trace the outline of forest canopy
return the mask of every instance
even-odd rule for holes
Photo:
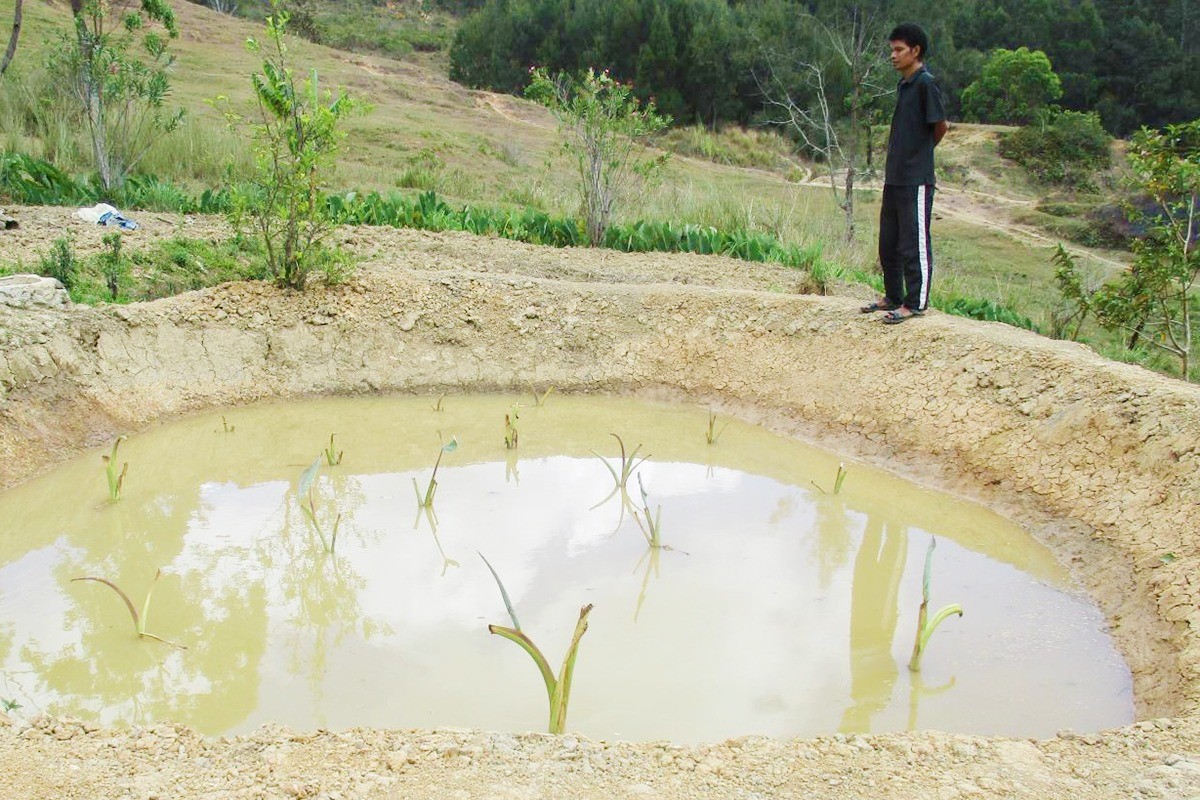
[[[476,87],[516,93],[525,87],[531,65],[574,72],[592,67],[610,70],[617,79],[632,82],[637,93],[683,123],[752,122],[761,115],[763,100],[759,78],[773,67],[772,55],[787,53],[811,63],[826,61],[831,35],[856,10],[878,25],[882,58],[889,29],[899,21],[916,21],[928,30],[932,40],[928,63],[943,89],[952,115],[961,116],[962,91],[977,78],[995,50],[1025,48],[1044,52],[1061,82],[1063,109],[1098,112],[1107,130],[1123,135],[1143,125],[1156,127],[1200,117],[1200,13],[1195,0],[913,0],[496,0],[485,0],[464,18],[451,49],[451,78]],[[847,79],[831,67],[833,96]],[[460,12],[477,4],[461,3]]]

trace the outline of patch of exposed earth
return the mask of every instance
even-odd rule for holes
[[[102,729],[84,722],[17,715],[0,719],[0,797],[9,798],[612,798],[1200,798],[1200,582],[1194,567],[1200,560],[1200,390],[1024,331],[936,314],[893,328],[858,313],[854,300],[798,295],[806,280],[791,270],[713,257],[551,249],[465,235],[348,227],[336,239],[363,260],[348,284],[294,294],[263,284],[231,284],[146,304],[61,310],[0,308],[0,487],[18,482],[91,445],[181,413],[268,398],[327,393],[511,390],[553,384],[561,392],[616,392],[697,400],[988,504],[1021,522],[1054,550],[1101,607],[1133,671],[1139,721],[1122,729],[1025,740],[921,732],[776,740],[754,736],[700,746],[592,741],[582,737],[447,730],[292,731],[271,727],[248,736],[209,739],[166,721],[150,728]],[[30,260],[66,229],[82,251],[97,247],[103,230],[71,218],[69,209],[11,209],[23,227],[0,234],[0,261]],[[162,236],[228,236],[222,222],[146,214],[128,247]]]

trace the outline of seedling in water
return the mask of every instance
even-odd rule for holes
[[[228,424],[224,415],[221,418],[223,430],[224,434],[233,433],[236,427]]]
[[[506,449],[512,450],[517,448],[519,435],[517,424],[519,417],[519,404],[514,404],[510,412],[505,415],[505,433],[504,440]]]
[[[602,456],[594,450],[590,451],[602,461],[614,479],[614,489],[602,500],[591,508],[596,508],[605,503],[618,492],[622,493],[623,498],[627,497],[627,483],[628,479],[635,469],[650,456],[636,457],[642,445],[638,445],[632,452],[627,455],[624,443],[619,435],[611,433],[613,437],[617,439],[621,451],[619,471]]]
[[[322,458],[320,454],[302,474],[299,483],[298,493],[300,509],[320,537],[323,547],[328,553],[333,553],[336,545],[336,541],[342,516],[339,512],[335,518],[332,528],[331,535],[327,537],[319,521],[316,508],[314,491],[315,481],[321,465]]]
[[[425,508],[432,508],[437,486],[436,476],[443,455],[457,449],[458,443],[456,437],[452,436],[450,441],[441,447],[428,485],[423,496],[415,478],[412,479],[415,493],[420,507]]]
[[[730,423],[727,420],[718,432],[716,428],[717,415],[710,409],[708,413],[708,424],[706,434],[706,440],[707,444],[712,445],[716,443]]]
[[[447,556],[440,542],[437,530],[437,519],[435,511],[432,507],[419,507],[417,511],[417,515],[413,526],[415,531],[419,526],[422,514],[424,515],[429,525],[434,542],[439,554],[443,561],[442,569],[440,575],[444,577],[450,567],[459,567],[460,565],[458,561]]]
[[[536,391],[533,391],[535,402],[535,406],[539,408],[544,407],[549,396],[554,391],[554,387],[550,386],[545,392],[539,395]]]
[[[124,463],[119,473],[116,470],[118,445],[128,437],[120,435],[113,444],[111,454],[107,456],[101,456],[105,468],[110,500],[115,501],[120,499],[124,479],[128,469],[128,462]]]
[[[661,513],[661,504],[652,516],[648,499],[640,473],[638,479],[639,489],[641,494],[645,524],[636,510],[632,512],[634,518],[651,548],[660,549],[664,547],[661,543],[660,533]]]
[[[0,698],[0,703],[3,707],[4,712],[10,713],[22,708],[22,705],[14,699],[6,698]]]
[[[924,568],[922,588],[922,602],[919,609],[916,637],[912,654],[908,667],[911,672],[918,672],[920,668],[920,661],[930,638],[943,620],[952,615],[956,614],[960,617],[964,614],[961,606],[957,604],[947,605],[937,612],[932,619],[927,621],[933,552],[936,546],[936,539],[931,537],[929,545],[927,549]]]
[[[510,640],[517,644],[529,654],[537,666],[545,684],[549,702],[549,733],[562,734],[564,730],[575,663],[581,638],[587,629],[587,618],[593,607],[591,603],[581,608],[574,634],[557,677],[552,671],[544,655],[528,636],[521,631],[509,597],[498,575],[484,559],[498,585],[513,623],[512,628],[495,625],[488,625],[489,632]]]
[[[445,398],[445,394],[439,396],[435,404],[431,405],[431,410],[437,412],[441,412],[445,410],[444,407],[443,402]]]
[[[833,486],[832,494],[836,495],[840,493],[848,473],[844,466],[844,463],[839,463]],[[814,481],[810,481],[816,488],[824,494],[830,494]]]
[[[162,638],[146,631],[146,625],[154,586],[161,575],[161,568],[156,574],[146,594],[140,615],[128,595],[114,583],[104,578],[90,576],[74,578],[71,582],[80,581],[93,581],[104,584],[116,592],[124,602],[131,616],[136,634],[140,637],[153,639],[183,649],[188,649],[184,646]]]
[[[323,453],[328,466],[335,466],[341,463],[344,455],[344,451],[336,451],[334,443],[335,434],[331,434],[329,445],[324,449]]]

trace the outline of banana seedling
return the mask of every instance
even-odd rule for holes
[[[619,435],[612,433],[610,435],[617,439],[620,447],[620,454],[619,471],[606,459],[594,450],[589,451],[601,460],[612,476],[614,481],[614,489],[604,498],[592,507],[594,509],[604,504],[620,491],[623,498],[627,497],[627,482],[633,471],[649,457],[648,455],[638,458],[638,453],[642,446],[640,443],[632,452],[627,454],[624,443]]]
[[[319,520],[316,505],[314,487],[316,478],[320,468],[323,455],[319,455],[309,467],[305,469],[299,480],[298,494],[300,508],[305,517],[316,531],[326,552],[333,553],[335,548],[342,514],[338,513],[335,518],[330,535],[328,537]]]
[[[423,495],[414,477],[413,485],[418,504],[422,508],[432,508],[437,487],[436,475],[444,454],[454,452],[458,446],[457,438],[452,436],[449,442],[441,446],[429,483]]]
[[[848,473],[844,466],[844,463],[839,463],[835,478],[833,485],[832,494],[836,495],[840,493]],[[824,494],[831,494],[814,481],[811,481],[812,485]]]
[[[514,404],[509,413],[506,414],[504,419],[505,429],[504,441],[506,449],[511,450],[516,449],[518,445],[519,433],[517,423],[519,416],[519,404]]]
[[[931,619],[927,619],[930,589],[933,552],[936,546],[936,539],[931,537],[925,560],[922,587],[922,602],[919,609],[916,638],[908,667],[911,672],[920,671],[920,661],[931,637],[939,625],[948,617],[954,615],[963,616],[963,608],[958,604],[950,604],[939,610]]]
[[[118,473],[117,468],[117,454],[120,443],[126,439],[126,435],[120,435],[114,442],[110,455],[101,456],[105,469],[110,501],[116,501],[120,499],[123,483],[128,470],[128,462],[125,462]]]
[[[154,586],[161,576],[161,569],[159,569],[147,591],[140,614],[134,605],[127,593],[113,582],[101,577],[88,576],[73,578],[71,582],[82,581],[91,581],[100,583],[107,586],[117,593],[125,604],[130,614],[138,638],[149,638],[183,649],[188,649],[183,645],[179,644],[147,632],[146,625]]]
[[[574,670],[580,641],[587,628],[587,618],[593,608],[591,604],[582,607],[572,639],[559,672],[555,675],[542,651],[521,629],[508,594],[498,574],[481,554],[500,590],[514,627],[488,625],[489,632],[512,641],[521,647],[534,661],[543,679],[549,702],[549,733],[561,735],[564,731]]]
[[[329,444],[324,450],[323,453],[328,466],[335,466],[341,463],[344,455],[344,451],[337,451],[334,444],[334,440],[335,434],[331,434]]]

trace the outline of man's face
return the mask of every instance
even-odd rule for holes
[[[893,68],[905,75],[919,62],[919,47],[913,47],[901,40],[890,41],[890,57]]]

